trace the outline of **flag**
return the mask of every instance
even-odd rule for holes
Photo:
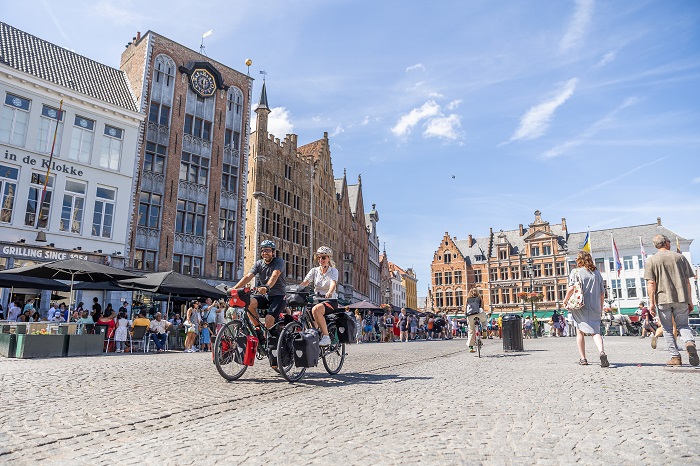
[[[622,269],[622,264],[620,260],[619,252],[613,237],[611,234],[612,244],[612,249],[614,265],[614,268],[617,273],[618,278]]]
[[[639,237],[641,254],[642,262],[642,268],[645,268],[646,264],[646,259],[647,257],[644,248],[642,240],[642,238],[641,236]]]
[[[678,237],[676,237],[676,245],[677,247],[676,252],[680,254],[682,253],[681,250]]]
[[[206,38],[207,37],[213,33],[213,29],[210,30],[206,32],[202,35],[202,38]]]
[[[590,232],[587,232],[582,249],[584,251],[588,251],[586,252],[591,253],[590,234]]]

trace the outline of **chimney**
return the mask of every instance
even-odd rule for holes
[[[473,243],[473,239],[472,234],[469,234],[468,237],[468,247],[472,247]]]
[[[562,231],[567,231],[566,219],[564,218],[563,217],[561,222],[562,224]]]
[[[137,31],[136,40],[137,41],[139,41],[141,37],[141,35],[140,31]]]
[[[657,217],[657,226],[661,226],[662,225],[661,222],[661,218],[659,217]]]
[[[519,236],[523,236],[524,235],[523,224],[519,224]]]

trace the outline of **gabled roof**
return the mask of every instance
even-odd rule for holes
[[[356,215],[358,208],[358,204],[360,193],[361,187],[358,183],[357,185],[347,185],[348,195],[348,199],[352,215]]]
[[[657,223],[641,225],[591,231],[590,234],[590,240],[592,248],[592,252],[606,252],[610,254],[612,251],[612,246],[611,233],[614,238],[618,250],[627,249],[640,249],[640,236],[642,240],[647,254],[653,254],[655,250],[651,239],[657,234],[662,234],[668,237],[672,243],[672,249],[675,250],[675,238],[682,242],[690,241],[678,235],[667,228]],[[583,245],[583,241],[585,240],[586,232],[580,232],[576,233],[571,233],[568,240],[569,250],[573,252],[578,252]]]
[[[124,72],[87,58],[15,28],[5,23],[0,22],[0,64],[8,66],[20,71],[111,104],[134,112],[138,111],[137,103]]]

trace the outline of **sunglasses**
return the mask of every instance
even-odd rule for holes
[[[329,256],[325,255],[321,255],[320,257],[319,255],[319,259],[329,259]]]
[[[265,249],[261,249],[261,253],[272,253],[272,249],[268,248],[263,248]]]

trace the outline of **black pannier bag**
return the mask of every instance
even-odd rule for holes
[[[293,341],[295,367],[313,367],[317,366],[320,354],[319,339],[317,331],[310,329],[296,334]]]
[[[336,314],[336,323],[338,338],[341,343],[356,343],[356,328],[357,324],[353,316],[344,312]]]
[[[240,336],[236,337],[235,344],[235,348],[227,348],[228,351],[234,351],[233,357],[235,362],[239,364],[243,364],[243,360],[246,349],[247,343],[247,338],[244,334]]]
[[[285,299],[288,305],[297,306],[306,304],[308,296],[310,292],[310,288],[306,287],[300,287],[297,285],[289,285],[285,287]]]

